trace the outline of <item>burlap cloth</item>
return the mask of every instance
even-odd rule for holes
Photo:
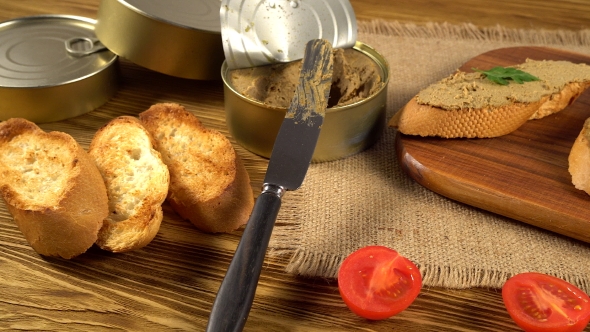
[[[383,245],[393,248],[416,263],[422,272],[425,286],[439,286],[451,288],[484,287],[499,288],[513,274],[528,271],[536,271],[557,276],[569,281],[590,293],[590,245],[453,201],[430,191],[416,183],[403,172],[397,161],[394,144],[395,130],[388,128],[378,143],[369,150],[343,160],[311,165],[301,190],[287,193],[270,244],[270,255],[288,255],[290,259],[286,272],[307,276],[334,278],[342,260],[354,250],[367,245]],[[359,22],[359,40],[376,48],[389,61],[391,80],[388,87],[387,119],[421,89],[451,73],[472,57],[490,50],[504,47],[528,45],[542,45],[590,54],[590,30],[572,32],[515,30],[498,27],[481,30],[469,24],[458,26],[446,24],[411,25],[394,22]]]

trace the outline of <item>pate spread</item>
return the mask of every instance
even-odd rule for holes
[[[298,84],[302,61],[233,70],[230,74],[231,84],[240,94],[261,102],[268,106],[288,109]],[[384,84],[381,77],[379,68],[373,60],[359,51],[352,49],[334,49],[333,76],[328,107],[348,105],[371,96],[378,91]]]
[[[449,77],[429,86],[420,92],[417,97],[417,103],[432,106],[448,110],[471,109],[480,109],[488,107],[499,107],[517,102],[522,103],[536,102],[544,96],[556,93],[562,90],[564,86],[570,83],[590,80],[590,66],[583,64],[576,64],[566,61],[557,61],[547,60],[537,61],[528,59],[525,63],[513,67],[539,78],[539,81],[526,82],[521,84],[510,81],[509,85],[501,85],[486,79],[484,74],[478,73],[467,73],[459,71]]]

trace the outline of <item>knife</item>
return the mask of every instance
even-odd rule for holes
[[[323,122],[332,79],[332,46],[327,40],[313,39],[306,44],[298,85],[295,93],[275,141],[264,180],[261,193],[256,200],[254,207],[241,239],[216,296],[208,322],[207,331],[241,331],[245,324],[253,301],[266,251],[284,193],[289,190],[296,190],[301,186],[310,163]]]

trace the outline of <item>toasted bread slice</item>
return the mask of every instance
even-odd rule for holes
[[[160,158],[160,153],[153,148],[153,141],[151,136],[138,119],[128,116],[122,116],[112,120],[104,126],[95,134],[88,151],[102,175],[106,186],[109,202],[109,215],[104,219],[104,223],[98,235],[97,245],[103,249],[114,252],[123,252],[139,249],[151,242],[159,230],[163,217],[162,204],[167,196],[170,178],[167,167]]]
[[[199,229],[205,232],[231,232],[246,223],[252,209],[254,201],[248,173],[229,140],[220,132],[204,127],[196,116],[184,109],[181,105],[170,103],[154,105],[139,115],[141,121],[155,139],[157,149],[162,155],[162,159],[169,169],[171,179],[168,200],[175,211],[182,217],[189,220]]]
[[[563,61],[530,61],[514,67],[538,77],[540,81],[499,85],[486,79],[483,74],[458,72],[426,88],[413,98],[390,119],[389,125],[397,128],[399,132],[410,135],[433,136],[448,138],[465,137],[465,138],[502,136],[516,130],[530,119],[539,119],[560,111],[575,101],[590,84],[590,66]]]
[[[475,138],[498,137],[514,131],[527,121],[539,108],[548,97],[533,103],[518,103],[496,108],[486,108],[468,111],[464,110],[447,110],[418,103],[415,96],[407,103],[403,109],[396,113],[388,124],[393,127],[397,127],[400,132],[407,135],[434,136],[446,138]]]
[[[585,121],[585,122],[583,127],[576,139],[573,145],[568,158],[568,170],[572,177],[572,182],[577,189],[582,190],[589,194],[590,194],[590,118]]]
[[[108,207],[106,189],[100,173],[86,152],[70,135],[60,132],[46,133],[33,123],[23,119],[10,119],[0,123],[0,190],[2,197],[20,230],[35,251],[42,255],[61,257],[69,259],[83,253],[95,243],[102,221],[108,214]]]

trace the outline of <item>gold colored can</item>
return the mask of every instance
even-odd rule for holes
[[[220,79],[219,68],[225,59],[222,42],[219,16],[220,4],[219,0],[178,0],[174,1],[164,0],[102,0],[97,14],[96,33],[101,42],[117,55],[148,69],[176,77],[206,80]]]
[[[93,110],[108,101],[117,90],[117,56],[105,48],[96,38],[94,31],[95,21],[84,17],[57,15],[44,15],[19,18],[0,23],[0,120],[18,117],[39,123],[57,121],[80,115]]]
[[[384,57],[371,47],[361,42],[357,42],[353,48],[367,56],[375,62],[380,72],[383,84],[380,89],[369,97],[348,105],[332,107],[326,110],[325,118],[314,154],[311,162],[322,162],[340,159],[362,151],[373,145],[378,139],[384,130],[387,95],[387,87],[389,80],[389,66]],[[258,101],[240,94],[232,85],[230,77],[230,71],[225,61],[221,69],[224,86],[224,96],[227,125],[231,134],[239,144],[254,153],[269,159],[277,135],[286,113],[286,108],[270,107]]]

